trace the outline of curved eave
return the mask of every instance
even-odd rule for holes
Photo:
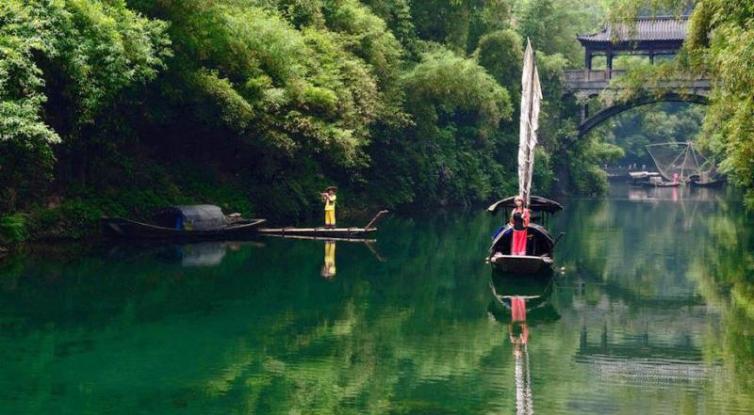
[[[631,38],[627,39],[623,38],[619,38],[615,40],[611,39],[597,39],[589,37],[578,37],[577,39],[585,49],[598,50],[626,51],[647,50],[675,50],[681,48],[685,40],[684,38],[667,38],[651,39]]]

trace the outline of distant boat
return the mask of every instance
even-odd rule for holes
[[[665,180],[671,181],[674,176],[681,182],[700,187],[718,187],[724,183],[724,176],[720,175],[715,164],[702,156],[694,147],[693,142],[669,142],[646,145],[646,148],[656,165],[659,172]]]
[[[542,97],[542,93],[533,49],[530,41],[527,40],[522,76],[522,85],[518,166],[519,195],[523,198],[525,208],[529,209],[531,214],[539,213],[540,215],[553,213],[563,208],[555,201],[531,195],[535,149],[537,142],[538,121]],[[527,231],[526,255],[511,255],[513,228],[510,223],[499,229],[493,237],[487,260],[495,270],[511,274],[534,274],[551,272],[553,260],[553,252],[556,242],[543,226],[533,223],[536,218],[532,215]],[[488,212],[495,213],[501,208],[505,208],[507,222],[508,209],[515,209],[514,196],[499,201],[489,207]]]
[[[185,239],[195,240],[206,239],[228,239],[248,237],[255,233],[257,228],[266,221],[262,219],[244,219],[233,216],[226,216],[218,206],[210,205],[182,205],[169,207],[161,210],[154,215],[149,223],[121,218],[106,218],[102,220],[103,229],[108,235],[119,238],[138,239],[166,239],[170,240]]]
[[[637,171],[635,172],[629,172],[629,176],[632,185],[640,186],[649,181],[654,177],[661,177],[660,173],[656,172],[644,171]]]
[[[661,188],[676,187],[680,187],[681,183],[677,180],[673,181],[665,181],[661,179],[663,178],[659,177],[650,177],[648,180],[641,182],[641,186],[649,188]]]
[[[689,181],[689,185],[692,187],[715,188],[719,188],[725,185],[726,181],[724,177],[713,180],[701,181],[703,180],[694,180],[692,177]]]

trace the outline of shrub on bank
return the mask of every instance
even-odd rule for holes
[[[26,215],[18,213],[11,214],[0,217],[0,245],[13,245],[22,242],[28,238]]]

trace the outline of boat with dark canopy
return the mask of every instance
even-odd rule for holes
[[[494,234],[487,258],[493,268],[499,271],[512,274],[535,274],[552,272],[553,250],[557,242],[543,226],[533,221],[546,220],[548,216],[562,209],[561,205],[553,200],[531,195],[535,149],[537,142],[538,119],[542,97],[542,93],[531,43],[527,42],[522,75],[521,114],[518,159],[518,174],[519,194],[499,201],[491,205],[487,211],[493,214],[505,210],[505,225]],[[520,196],[524,206],[532,215],[526,228],[526,247],[524,255],[511,255],[515,229],[508,221],[510,210],[515,209],[515,201]]]
[[[547,274],[552,271],[553,253],[557,240],[553,238],[544,226],[531,222],[527,228],[527,240],[526,255],[510,255],[513,231],[513,226],[508,223],[497,231],[490,246],[488,260],[496,270],[506,273],[517,274]],[[537,220],[547,222],[549,216],[563,209],[558,202],[538,196],[531,196],[529,208],[533,215],[532,221]],[[488,213],[495,214],[502,211],[507,221],[510,210],[514,207],[513,203],[514,197],[510,197],[492,204],[488,209]]]
[[[225,215],[220,207],[213,205],[179,205],[162,209],[152,216],[148,223],[122,218],[104,218],[102,222],[104,232],[114,237],[136,239],[241,239],[253,235],[265,219],[244,219],[236,215]]]

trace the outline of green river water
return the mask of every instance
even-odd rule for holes
[[[265,238],[255,242],[85,248],[60,245],[0,262],[0,414],[372,414],[706,414],[751,413],[754,403],[754,219],[728,191],[661,189],[647,191],[618,186],[607,199],[571,199],[549,225],[554,234],[566,233],[556,248],[557,274],[550,280],[493,279],[484,259],[492,231],[501,220],[476,212],[390,217],[381,227],[372,250],[364,244],[337,242],[335,270],[325,268],[325,242]],[[528,342],[523,349],[514,346],[510,311],[493,296],[491,286],[501,295],[531,295],[527,316]]]

